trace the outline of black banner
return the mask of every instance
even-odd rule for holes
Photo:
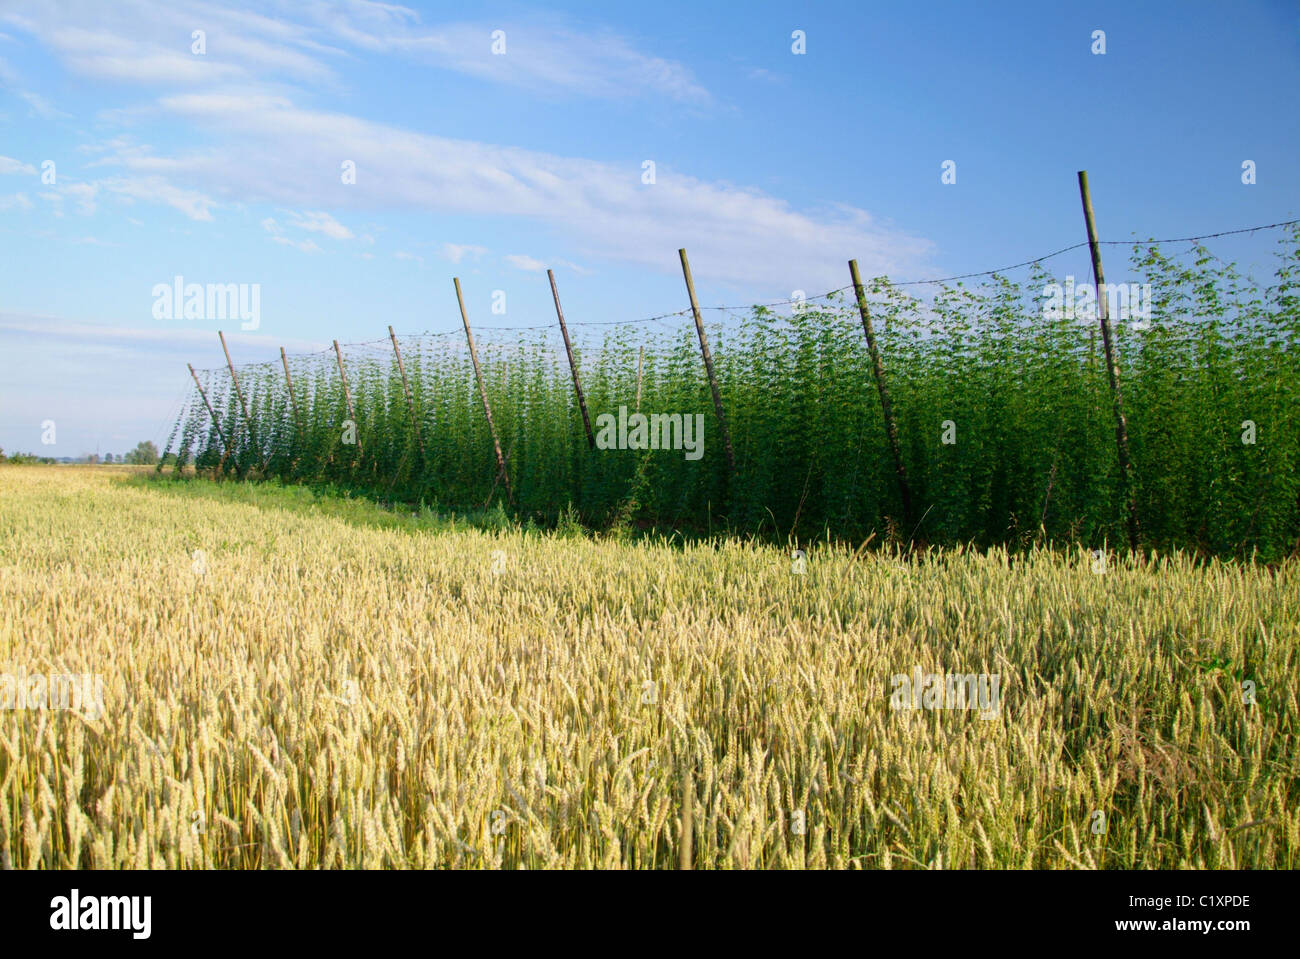
[[[539,946],[605,935],[620,943],[633,933],[648,940],[686,936],[693,946],[716,935],[733,947],[748,940],[760,945],[772,934],[828,936],[849,934],[865,943],[986,947],[1004,936],[1030,936],[1022,943],[1080,945],[1124,942],[1182,949],[1193,941],[1230,951],[1262,934],[1275,941],[1293,925],[1284,911],[1294,896],[1294,872],[947,872],[654,874],[438,872],[0,872],[0,917],[8,944],[91,946],[112,940],[121,948],[158,945],[329,946],[393,944],[440,928],[446,934],[528,940]]]

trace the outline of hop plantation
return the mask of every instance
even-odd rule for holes
[[[167,471],[0,465],[0,674],[84,677],[94,709],[17,697],[0,709],[0,867],[381,868],[1296,868],[1300,838],[1295,696],[1300,673],[1300,418],[1300,231],[1291,226],[1270,284],[1250,282],[1204,248],[1133,247],[1132,271],[1151,287],[1150,318],[1116,324],[1143,548],[1113,552],[1124,531],[1114,412],[1093,323],[1047,305],[1055,279],[1035,265],[1024,280],[941,286],[922,299],[881,278],[869,298],[918,520],[907,525],[856,304],[837,291],[785,316],[763,306],[725,316],[708,331],[736,467],[731,469],[693,326],[610,323],[576,343],[575,362],[597,436],[588,437],[564,347],[548,330],[480,331],[477,355],[497,437],[490,430],[471,356],[457,332],[375,340],[270,364],[204,372],[169,438]]]
[[[92,467],[0,466],[0,670],[98,676],[103,708],[0,710],[0,864],[11,868],[114,867],[829,867],[1296,868],[1300,840],[1295,729],[1300,582],[1296,567],[1194,559],[1182,552],[1112,558],[1101,574],[1087,551],[935,549],[919,556],[817,544],[796,567],[784,549],[734,538],[694,543],[593,538],[574,531],[483,530],[275,484],[160,483]],[[901,676],[997,677],[980,710],[899,705]]]
[[[590,449],[558,330],[476,331],[483,376],[510,483],[502,482],[462,332],[404,337],[400,344],[411,400],[387,338],[291,360],[237,370],[248,416],[227,368],[207,372],[201,381],[218,418],[215,424],[196,390],[166,445],[180,454],[175,467],[330,486],[387,501],[466,510],[496,500],[517,518],[544,526],[575,516],[591,528],[651,526],[692,534],[723,530],[779,541],[826,538],[858,542],[875,532],[886,540],[1023,548],[1034,542],[1097,546],[1125,539],[1114,419],[1095,322],[1052,307],[1061,280],[1035,265],[1019,284],[999,275],[979,286],[943,285],[923,299],[880,278],[868,290],[919,522],[907,529],[856,304],[840,290],[788,316],[763,307],[725,314],[708,332],[736,461],[734,475],[727,463],[694,328],[687,322],[603,326],[604,336],[580,338],[574,353],[592,421],[676,416],[705,425],[697,453],[605,439]],[[1266,283],[1248,280],[1200,244],[1168,253],[1153,243],[1133,246],[1130,273],[1149,289],[1149,319],[1115,324],[1143,546],[1277,560],[1300,542],[1300,299],[1300,233],[1294,224],[1282,234],[1276,274]]]

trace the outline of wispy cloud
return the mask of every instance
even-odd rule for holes
[[[311,239],[296,241],[287,237],[278,235],[275,235],[270,238],[276,243],[292,247],[306,253],[320,253],[324,251]]]
[[[699,277],[772,289],[841,287],[843,260],[856,256],[869,273],[921,273],[931,245],[853,207],[799,208],[760,189],[701,179],[661,162],[655,185],[641,184],[639,166],[430,134],[305,105],[314,94],[296,92],[289,80],[335,81],[333,68],[357,51],[382,53],[551,96],[653,97],[696,106],[712,102],[708,92],[681,63],[642,51],[617,33],[536,27],[530,22],[425,24],[418,13],[402,6],[361,2],[276,4],[278,20],[246,8],[219,8],[194,0],[97,2],[74,0],[55,6],[33,1],[12,3],[0,21],[45,43],[71,70],[98,78],[156,86],[159,95],[138,108],[190,135],[171,156],[112,132],[94,162],[121,172],[86,185],[95,193],[79,198],[83,211],[110,196],[122,201],[163,203],[197,222],[213,221],[223,207],[262,202],[293,211],[277,222],[278,241],[314,253],[318,245],[290,237],[294,229],[339,241],[355,238],[338,211],[408,211],[521,219],[544,225],[573,256],[675,271],[677,247],[689,247]],[[485,252],[471,244],[446,244],[440,254],[453,262]],[[337,174],[342,159],[356,162],[358,182],[340,193]],[[189,48],[192,29],[206,30],[206,53],[197,56]],[[511,266],[533,272],[541,261],[512,253]],[[494,29],[504,30],[504,53],[493,54]]]
[[[368,33],[352,29],[339,34],[358,46],[371,51],[404,54],[426,63],[537,93],[616,99],[659,97],[697,105],[708,104],[713,99],[689,68],[679,62],[638,51],[627,39],[611,31],[588,33],[575,30],[541,29],[531,24],[454,23],[430,29],[402,22],[383,32]]]
[[[215,334],[212,330],[162,326],[150,328],[69,322],[57,317],[17,313],[0,313],[0,331],[29,334],[56,339],[65,343],[90,342],[117,343],[149,343],[188,348],[196,344],[206,347],[215,344]],[[250,347],[260,347],[274,351],[280,344],[293,352],[317,352],[330,344],[324,341],[306,340],[232,331],[225,334],[229,343],[239,343]]]
[[[52,103],[44,97],[31,91],[25,90],[19,90],[18,95],[31,109],[32,113],[44,119],[57,119],[68,118],[70,115],[54,107]]]
[[[62,217],[64,213],[64,199],[71,199],[76,205],[76,212],[84,216],[93,216],[98,208],[97,198],[100,188],[97,183],[77,182],[66,181],[51,185],[49,189],[39,193],[38,196],[50,204],[50,212],[56,217]]]
[[[559,258],[546,261],[524,254],[512,254],[504,257],[505,261],[517,268],[529,272],[540,272],[548,268],[548,262],[551,267],[566,268],[581,275],[591,274],[591,270],[565,259]]]
[[[30,114],[45,119],[54,119],[63,118],[68,115],[54,108],[47,99],[27,89],[19,73],[4,59],[0,57],[0,90],[7,89],[30,107]],[[5,36],[8,41],[15,42],[13,38]]]
[[[98,185],[94,183],[70,183],[61,187],[62,193],[72,198],[77,203],[77,212],[85,216],[93,215],[97,208],[96,198],[99,191]]]
[[[565,259],[558,259],[554,261],[556,266],[569,269],[580,275],[589,275],[594,271],[583,266]]]
[[[200,191],[176,186],[160,176],[144,177],[116,177],[93,182],[87,186],[97,189],[101,187],[115,194],[128,199],[162,203],[175,209],[194,221],[213,221],[210,210],[217,203]]]
[[[79,27],[61,27],[45,33],[44,38],[67,66],[76,73],[100,79],[151,84],[199,84],[247,77],[246,71],[235,65],[222,62],[219,58],[196,55],[177,42],[168,47],[155,42],[133,39],[112,29],[90,29]]]
[[[441,248],[441,253],[444,258],[455,264],[459,264],[465,256],[469,255],[476,259],[490,252],[484,247],[471,244],[464,244],[444,243]]]
[[[416,11],[401,6],[353,0],[272,5],[281,18],[239,7],[218,7],[200,0],[168,0],[163,4],[139,0],[69,0],[55,5],[45,0],[18,0],[0,18],[18,30],[38,36],[74,72],[98,79],[148,85],[194,86],[274,76],[317,84],[336,80],[334,65],[354,50],[402,57],[426,66],[458,72],[539,95],[616,99],[659,97],[696,105],[708,104],[712,98],[686,65],[639,49],[630,40],[614,31],[544,28],[533,20],[424,24]],[[202,54],[194,52],[192,31],[204,30]]]
[[[348,240],[354,238],[354,234],[331,215],[322,211],[297,212],[289,210],[283,212],[288,216],[288,222],[283,224],[271,216],[259,221],[263,230],[271,234],[275,242],[295,247],[305,252],[322,252],[321,248],[310,238],[295,241],[285,235],[285,231],[290,228],[312,233],[318,233],[334,240]]]
[[[332,239],[341,240],[353,239],[354,235],[350,230],[341,224],[328,213],[321,211],[311,211],[299,214],[293,214],[293,225],[298,228],[310,232],[318,232]]]
[[[545,269],[545,263],[530,256],[512,254],[504,257],[507,262],[519,269],[530,272],[539,272]]]
[[[344,198],[352,207],[413,209],[452,214],[513,215],[547,223],[585,256],[675,270],[675,249],[690,247],[700,275],[731,283],[777,283],[790,288],[841,287],[842,261],[856,256],[869,273],[916,273],[931,249],[928,242],[876,222],[866,211],[848,206],[803,210],[757,189],[706,181],[661,165],[655,185],[642,185],[638,167],[417,133],[348,115],[299,108],[287,97],[216,92],[163,96],[159,106],[177,119],[217,133],[240,153],[242,163],[228,163],[228,149],[187,154],[184,175],[203,191],[243,198],[262,197],[312,210],[339,203],[335,171],[338,156],[354,159],[362,175]],[[139,162],[138,156],[122,154],[116,160],[130,172]]]
[[[36,171],[35,167],[30,164],[26,164],[13,158],[5,156],[0,156],[0,175],[7,175],[20,174],[35,175]]]

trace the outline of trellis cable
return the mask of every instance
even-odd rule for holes
[[[929,279],[894,281],[885,279],[890,288],[950,283],[961,280],[993,276],[1041,263],[1070,252],[1089,247],[1087,240],[1004,267]],[[1098,241],[1101,246],[1138,246],[1197,242],[1229,236],[1247,234],[1300,224],[1298,218],[1255,226],[1185,237],[1165,238],[1139,238]],[[699,310],[730,312],[809,303],[846,293],[853,289],[852,284],[812,296],[741,305],[700,306]],[[579,321],[568,324],[574,327],[622,326],[656,322],[670,330],[675,328],[659,322],[666,319],[690,317],[693,311],[689,308],[634,319],[607,321]],[[487,328],[483,333],[552,331],[552,323],[526,326]],[[461,331],[436,331],[424,330],[414,334],[401,334],[403,338],[435,338],[455,335]],[[387,342],[382,339],[340,344],[347,348],[366,347]],[[332,352],[331,347],[324,350],[290,355],[295,359],[312,357]],[[239,365],[239,369],[276,365],[272,360]],[[215,368],[196,368],[200,373],[221,369]],[[387,353],[386,346],[379,350]]]

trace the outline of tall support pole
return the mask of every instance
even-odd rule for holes
[[[238,398],[243,416],[244,427],[251,444],[252,441],[252,424],[241,388],[239,384],[223,332],[219,330],[218,335],[223,348],[236,394]],[[265,472],[267,460],[263,459],[262,472]]]
[[[914,527],[914,511],[910,487],[901,451],[898,430],[888,390],[883,362],[878,347],[857,263],[855,259],[849,261],[849,268],[867,343],[870,360],[879,395],[889,443],[895,466],[900,495],[902,501],[905,522],[909,528]]]
[[[1126,418],[1123,409],[1120,379],[1108,311],[1108,296],[1106,291],[1098,237],[1086,171],[1078,171],[1078,181],[1090,248],[1100,326],[1116,425],[1116,441],[1122,491],[1125,500],[1126,520],[1130,549],[1137,550],[1139,541],[1139,528],[1136,504],[1131,476],[1131,465]]]
[[[219,338],[225,355],[234,386],[246,423],[249,421],[248,413],[244,398],[237,379],[229,351],[222,331],[218,331]]]
[[[285,349],[280,346],[280,351],[288,389],[288,393],[294,418],[296,436],[299,443],[303,443],[305,439],[305,433],[295,395],[292,378]],[[292,465],[296,466],[302,453],[292,459]]]
[[[687,254],[685,249],[679,249],[679,254],[705,366],[712,394],[715,411],[719,424],[726,456],[731,474],[735,473],[735,459],[719,388],[716,380],[713,363],[700,313]]]
[[[478,359],[474,340],[468,319],[461,288],[458,277],[453,280],[477,382],[487,421],[493,441],[499,477],[504,480],[508,496],[513,500],[513,495],[502,449],[496,429]]]
[[[342,360],[340,347],[337,340],[333,340],[333,345],[335,350],[349,416],[358,432],[356,437],[358,454],[364,454],[359,434],[359,428],[357,424],[351,395]]]
[[[187,363],[189,369],[212,420],[214,426],[223,445],[223,455],[218,470],[223,465],[230,452],[230,445],[222,431],[221,427],[205,391],[192,365]]]
[[[580,385],[579,377],[560,301],[553,271],[548,269],[547,273],[552,291],[558,319],[572,375],[574,386],[590,448],[595,450],[595,441],[583,392]]]
[[[390,324],[388,329],[395,353],[397,363],[402,380],[409,411],[419,448],[422,456],[424,455],[424,446],[411,392],[407,378],[401,353],[395,335],[393,328]]]
[[[288,388],[288,392],[295,423],[300,439],[302,435],[302,428],[301,419],[297,404],[293,386],[292,378],[287,360],[285,349],[281,346],[280,351]]]

